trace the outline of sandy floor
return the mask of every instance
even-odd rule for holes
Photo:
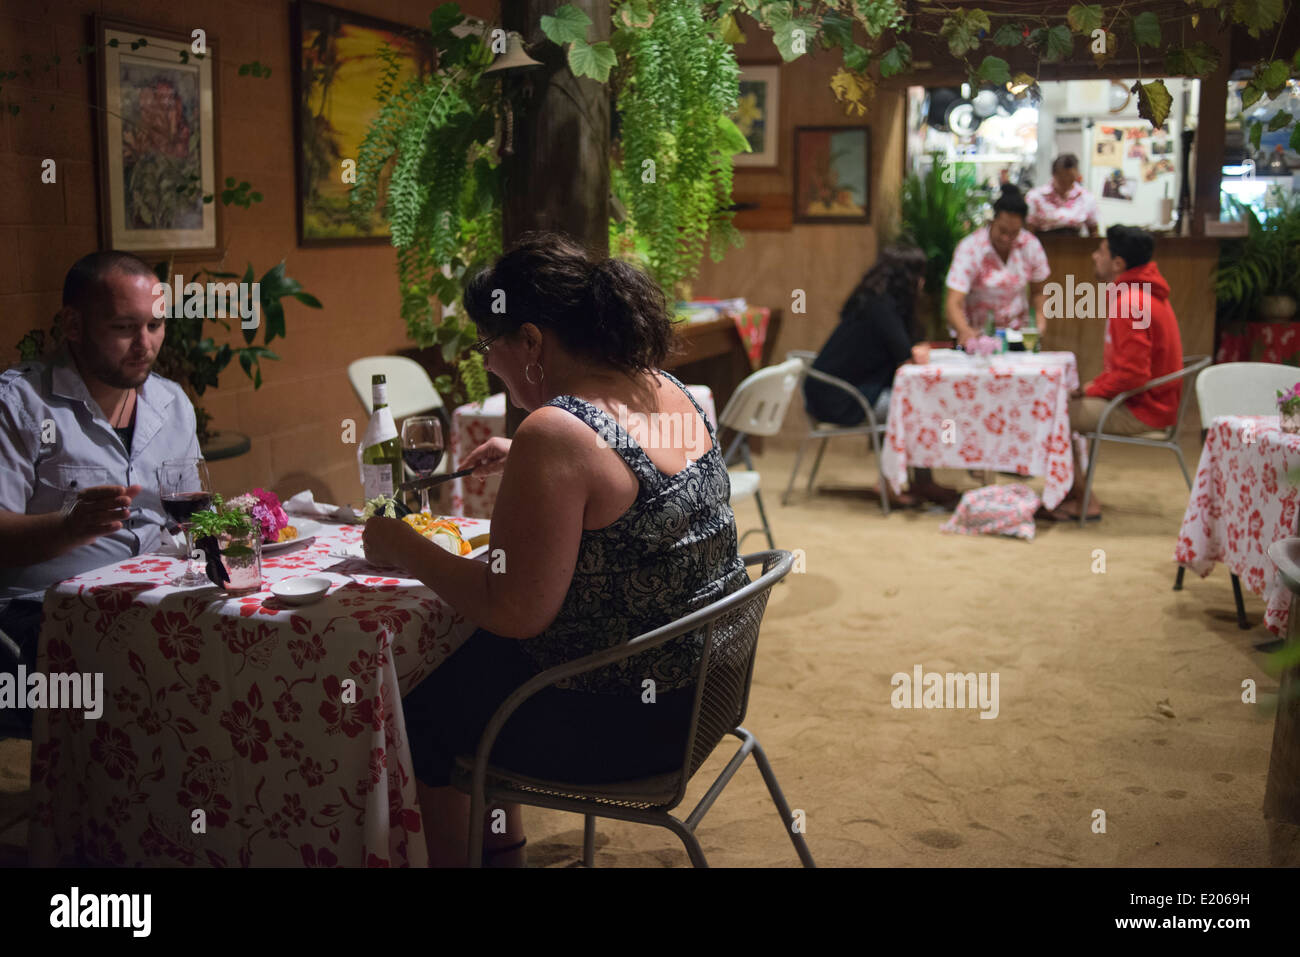
[[[1246,595],[1254,630],[1238,631],[1226,569],[1174,593],[1172,550],[1188,493],[1169,453],[1107,447],[1097,482],[1106,518],[1090,527],[1041,525],[1035,542],[941,535],[944,513],[914,511],[882,517],[878,505],[848,491],[778,504],[793,455],[775,450],[759,459],[777,546],[805,550],[807,571],[775,589],[765,620],[746,725],[763,743],[792,807],[805,811],[810,847],[820,866],[1260,865],[1300,861],[1291,829],[1270,829],[1260,813],[1274,721],[1266,706],[1278,683],[1263,670],[1262,600]],[[798,861],[752,760],[742,767],[698,831],[711,864],[725,866],[790,866]],[[973,710],[897,710],[891,707],[891,675],[923,670],[999,673],[1000,714],[989,721]],[[677,838],[661,829],[601,821],[596,866],[686,866]],[[0,742],[0,862],[20,863],[25,834],[26,742]],[[568,866],[580,856],[581,818],[526,808],[531,865]],[[851,443],[827,456],[818,485],[862,488],[876,480],[874,461],[849,454]],[[731,755],[726,743],[693,781],[682,817]],[[1257,681],[1264,707],[1241,703],[1241,681]],[[741,530],[758,522],[751,502],[737,509]],[[941,480],[968,488],[975,484],[964,473],[938,473]],[[1093,573],[1095,548],[1105,552],[1105,574]],[[1093,833],[1095,810],[1105,811],[1105,834]],[[748,549],[762,548],[762,536],[749,536]]]

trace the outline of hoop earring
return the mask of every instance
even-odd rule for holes
[[[544,378],[544,371],[540,363],[533,362],[525,366],[524,373],[526,381],[530,384],[540,384]],[[538,370],[537,379],[535,380],[531,377],[530,370],[534,365]]]

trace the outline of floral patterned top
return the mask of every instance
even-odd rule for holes
[[[729,502],[730,482],[713,428],[692,396],[690,400],[709,430],[711,448],[673,476],[665,475],[613,417],[584,400],[565,395],[548,402],[586,422],[625,461],[639,479],[640,487],[632,507],[613,523],[601,529],[583,531],[573,578],[559,614],[545,631],[519,645],[541,670],[626,642],[722,598],[749,583],[737,549],[737,531]],[[703,645],[703,630],[673,640],[653,650],[576,677],[556,686],[600,694],[642,694],[644,680],[653,679],[656,694],[690,687]],[[667,380],[686,391],[676,377],[660,372]]]
[[[1001,258],[992,245],[989,228],[985,226],[960,241],[955,250],[946,280],[946,287],[966,294],[965,307],[966,320],[977,333],[983,333],[991,312],[996,327],[1021,328],[1027,326],[1029,315],[1026,288],[1028,284],[1042,282],[1050,276],[1050,269],[1045,252],[1039,240],[1027,230],[1021,229],[1006,261]]]

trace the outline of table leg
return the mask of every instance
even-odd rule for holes
[[[1244,607],[1243,597],[1239,578],[1236,574],[1232,574],[1231,577],[1235,601],[1238,627],[1243,630],[1247,630],[1251,627],[1247,619]]]

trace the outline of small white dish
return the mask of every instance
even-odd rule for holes
[[[270,590],[273,595],[288,604],[295,605],[305,605],[318,600],[325,595],[332,583],[330,579],[320,576],[310,576],[287,579],[273,585]]]

